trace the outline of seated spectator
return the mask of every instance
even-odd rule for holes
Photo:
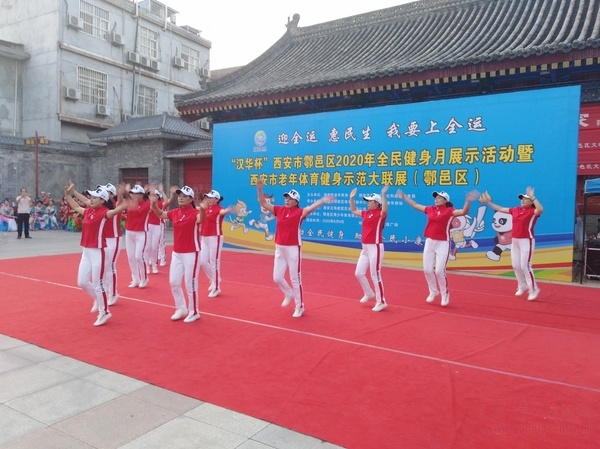
[[[6,198],[0,207],[0,230],[4,231],[8,231],[12,232],[17,230],[16,217],[14,213],[14,209],[10,202],[9,198]]]
[[[47,223],[47,229],[58,229],[57,214],[57,209],[52,198],[50,197],[48,201],[48,203],[46,207]]]
[[[32,228],[34,230],[45,230],[47,224],[48,218],[46,212],[46,208],[41,200],[38,200],[35,205],[33,214],[34,216],[34,220]]]
[[[65,230],[67,230],[68,225],[69,213],[69,207],[64,198],[60,200],[58,209],[59,221],[59,225],[60,229]]]

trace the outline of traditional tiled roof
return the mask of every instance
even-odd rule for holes
[[[164,158],[176,158],[178,159],[204,157],[203,156],[209,157],[212,156],[212,139],[210,140],[203,140],[191,142],[188,142],[174,149],[165,151],[164,154]]]
[[[97,142],[104,142],[124,140],[143,140],[160,138],[183,141],[192,140],[211,140],[212,136],[207,132],[181,120],[179,117],[164,113],[160,115],[132,118],[111,128],[98,133],[89,135],[90,141]]]
[[[493,69],[515,67],[509,60],[517,59],[524,68],[549,59],[560,61],[593,59],[593,64],[598,64],[600,41],[600,0],[422,0],[407,4],[306,27],[298,27],[299,15],[295,15],[283,37],[261,56],[246,66],[223,78],[208,84],[207,89],[195,93],[175,96],[175,103],[181,114],[197,114],[202,105],[245,101],[250,102],[260,98],[277,98],[282,93],[311,92],[317,95],[335,90],[340,93],[340,86],[356,88],[381,85],[381,79],[396,82],[430,80],[435,76],[475,75]],[[572,55],[553,59],[553,55],[567,53]]]
[[[58,142],[50,141],[48,144],[41,144],[37,147],[43,151],[50,151],[70,153],[76,153],[87,154],[96,152],[99,150],[99,146],[78,143]],[[16,147],[26,145],[26,139],[22,137],[0,135],[0,145],[4,147],[14,146]]]

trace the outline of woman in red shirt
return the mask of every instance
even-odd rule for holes
[[[65,189],[65,196],[72,209],[83,216],[83,222],[81,239],[82,255],[78,272],[78,286],[88,293],[97,303],[98,317],[93,326],[102,326],[112,316],[108,307],[108,296],[102,281],[105,275],[106,263],[105,253],[106,243],[106,222],[126,208],[127,204],[123,203],[118,206],[114,207],[107,191],[102,187],[86,192],[90,197],[89,203],[90,207],[82,207],[73,198],[75,185],[71,182]]]
[[[223,244],[223,238],[222,225],[224,216],[235,211],[232,207],[223,208],[220,203],[224,199],[217,190],[212,190],[205,194],[201,206],[205,210],[206,216],[202,224],[200,232],[201,236],[202,250],[200,256],[200,265],[203,270],[210,281],[208,297],[212,298],[218,296],[221,292],[221,281],[220,262]]]
[[[427,214],[427,222],[424,232],[426,238],[423,255],[423,269],[429,289],[429,294],[425,302],[432,303],[441,291],[441,305],[445,307],[449,304],[450,296],[447,286],[446,267],[450,251],[450,225],[454,217],[467,215],[469,211],[471,202],[480,194],[476,191],[468,192],[463,209],[455,209],[450,201],[450,195],[444,191],[433,192],[434,206],[426,206],[419,204],[400,190],[396,194],[415,209]]]
[[[147,235],[150,210],[150,202],[143,186],[136,185],[129,190],[131,200],[131,204],[127,211],[125,225],[126,246],[127,256],[133,281],[129,284],[129,288],[144,288],[148,285],[147,266],[145,256],[147,241]]]
[[[259,178],[257,182],[258,199],[260,206],[274,214],[276,219],[275,245],[276,243],[273,277],[274,281],[284,293],[284,299],[281,306],[286,307],[294,298],[295,308],[292,317],[299,318],[304,314],[304,307],[301,280],[301,244],[300,227],[303,220],[312,212],[324,204],[335,202],[335,197],[327,195],[304,208],[299,208],[300,194],[295,190],[284,193],[285,201],[284,206],[276,206],[267,201],[263,192],[264,181]],[[288,284],[285,278],[286,267],[288,272],[292,286]]]
[[[522,296],[525,292],[529,292],[527,299],[531,301],[538,297],[540,290],[536,282],[532,267],[533,254],[535,247],[534,227],[538,218],[543,213],[543,207],[537,198],[532,187],[526,187],[526,194],[519,194],[520,203],[519,207],[506,208],[492,203],[490,195],[486,192],[480,197],[480,202],[487,205],[497,212],[503,212],[512,216],[512,230],[511,259],[512,264],[518,284],[515,296]]]
[[[169,280],[176,310],[170,319],[177,320],[185,317],[184,322],[189,323],[196,321],[201,317],[198,308],[198,285],[200,244],[199,235],[199,228],[204,218],[204,209],[197,210],[194,203],[194,191],[186,185],[180,189],[174,186],[171,189],[171,196],[176,192],[179,207],[165,212],[159,208],[156,194],[151,195],[151,209],[158,218],[171,220],[173,227],[173,250],[170,267]],[[186,307],[185,297],[181,286],[184,281],[190,307]]]
[[[381,276],[381,266],[384,254],[383,231],[388,211],[388,205],[386,196],[389,186],[385,185],[381,191],[381,195],[377,194],[366,195],[362,197],[367,203],[367,210],[358,210],[355,203],[357,188],[352,189],[349,197],[350,209],[354,215],[362,218],[362,228],[361,237],[362,249],[356,266],[355,275],[363,290],[364,295],[359,302],[364,303],[375,297],[376,303],[372,310],[378,312],[386,308],[387,304],[384,295],[383,283]],[[369,269],[375,291],[374,293],[366,276],[367,269]]]

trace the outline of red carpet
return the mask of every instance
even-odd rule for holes
[[[350,264],[304,259],[303,278],[307,311],[302,319],[291,319],[293,308],[281,309],[282,295],[272,282],[272,256],[226,251],[222,262],[223,292],[217,299],[206,298],[207,279],[201,277],[201,320],[195,323],[170,322],[173,309],[166,266],[159,275],[151,275],[148,289],[127,289],[129,273],[124,252],[119,260],[121,300],[111,308],[114,317],[103,327],[93,328],[92,301],[75,286],[79,254],[0,261],[1,305],[0,332],[80,360],[287,427],[350,448],[405,449],[420,448],[596,448],[600,435],[600,289],[542,282],[540,298],[533,303],[514,296],[515,280],[449,274],[451,301],[449,308],[424,303],[427,290],[422,272],[384,267],[383,276],[389,308],[377,314],[357,301],[361,294]]]

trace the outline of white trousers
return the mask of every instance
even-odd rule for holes
[[[287,298],[294,298],[296,308],[304,307],[302,291],[301,274],[301,246],[297,245],[288,246],[286,245],[276,245],[274,261],[273,279]],[[285,278],[286,267],[288,270],[291,286],[288,284]]]
[[[165,220],[161,219],[160,230],[160,235],[158,247],[158,257],[159,261],[165,261],[166,263],[166,229]]]
[[[195,314],[198,313],[198,286],[199,264],[199,252],[183,253],[173,252],[170,266],[169,279],[171,290],[174,300],[176,309],[186,308],[186,304],[184,294],[182,287],[182,282],[184,283],[188,298],[188,311]]]
[[[377,302],[385,302],[383,285],[381,277],[381,266],[384,254],[384,247],[383,243],[375,244],[363,244],[361,252],[356,266],[355,275],[363,290],[365,296],[373,296],[373,290],[366,275],[367,270],[369,270],[371,279],[375,292],[375,297]]]
[[[159,224],[158,225],[152,224],[148,225],[147,239],[145,259],[147,263],[151,266],[156,266],[157,262],[161,228]]]
[[[215,290],[220,289],[221,279],[220,264],[223,242],[223,236],[202,236],[201,239],[200,265],[210,282],[211,290]]]
[[[84,248],[83,249],[78,271],[78,286],[84,290],[89,296],[97,302],[99,312],[108,312],[108,307],[107,296],[103,284],[103,280],[105,268],[104,251],[99,248]]]
[[[535,239],[525,238],[512,238],[511,255],[511,260],[519,288],[525,289],[525,288],[532,292],[538,288],[532,268],[532,262],[535,245]]]
[[[125,234],[126,238],[126,248],[128,261],[130,268],[132,277],[132,281],[138,283],[143,280],[147,280],[146,267],[146,262],[144,257],[146,244],[146,232],[140,231],[131,231],[127,230]]]
[[[116,265],[120,254],[122,242],[122,237],[106,238],[107,247],[104,249],[106,266],[105,270],[104,283],[105,289],[109,298],[118,295],[117,286],[117,274]]]
[[[427,238],[425,242],[423,256],[423,267],[430,294],[436,295],[440,294],[444,295],[448,294],[446,274],[446,267],[450,251],[450,242],[443,240],[435,240]]]

